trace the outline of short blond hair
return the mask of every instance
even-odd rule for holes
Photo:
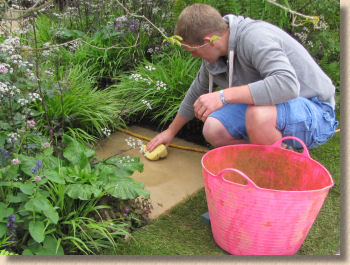
[[[211,6],[204,4],[197,3],[192,5],[185,8],[180,14],[178,18],[177,23],[175,27],[175,35],[181,36],[184,42],[190,44],[196,44],[200,45],[203,44],[203,38],[208,34],[221,34],[225,32],[228,28],[228,24],[224,20],[218,10]]]

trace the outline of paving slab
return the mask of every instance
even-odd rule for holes
[[[164,213],[174,206],[195,193],[204,186],[201,164],[201,159],[204,153],[180,149],[172,147],[168,147],[168,156],[164,159],[156,161],[149,161],[140,153],[138,148],[132,149],[127,144],[125,140],[131,135],[119,131],[97,143],[95,149],[98,159],[104,159],[116,154],[126,156],[139,156],[141,161],[144,165],[144,169],[142,173],[136,172],[131,176],[134,180],[145,183],[145,189],[150,192],[150,199],[153,206],[153,210],[150,215],[150,218],[153,219]],[[155,136],[157,132],[138,126],[132,126],[127,129],[142,136],[151,138]],[[175,137],[172,144],[203,149],[206,149],[201,146]],[[146,140],[141,141],[146,144]],[[131,138],[137,139],[135,136]]]

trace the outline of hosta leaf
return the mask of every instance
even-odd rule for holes
[[[140,162],[140,158],[138,157],[113,157],[109,159],[104,163],[114,165],[116,168],[115,175],[119,177],[128,177],[134,173],[136,171],[143,172],[143,163]]]
[[[40,243],[44,241],[45,235],[45,227],[43,222],[41,221],[30,221],[29,226],[29,232],[32,237],[36,242]]]
[[[45,173],[45,175],[50,181],[61,184],[65,184],[65,180],[63,174],[61,174],[55,170],[46,170]]]
[[[82,169],[89,165],[89,159],[93,157],[95,153],[95,151],[91,149],[80,143],[71,137],[67,135],[63,135],[63,142],[67,144],[68,144],[64,151],[63,156],[70,162],[74,165],[78,165]]]
[[[148,199],[150,197],[150,193],[144,189],[144,184],[140,182],[136,182],[134,179],[130,178],[120,178],[118,179],[113,182],[106,185],[105,190],[111,195],[117,198],[124,199],[129,199],[136,198],[140,196],[144,196]]]
[[[95,188],[88,184],[71,184],[67,186],[66,192],[70,198],[77,199],[86,200],[90,199],[95,190]]]

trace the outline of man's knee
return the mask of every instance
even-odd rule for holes
[[[233,137],[230,134],[227,130],[225,126],[217,119],[212,117],[208,117],[204,124],[203,129],[203,135],[208,143],[209,143],[213,146],[216,147],[233,144],[241,144],[246,143],[246,141],[242,139],[243,140],[237,140]]]
[[[203,132],[202,130],[203,135],[207,142],[208,142],[214,146],[218,146],[216,144],[218,137],[218,136],[220,133],[221,122],[216,119],[211,117],[208,117],[205,122],[203,128]]]
[[[246,116],[246,128],[247,132],[249,132],[253,130],[259,130],[264,127],[269,127],[274,128],[276,127],[277,117],[277,110],[276,106],[259,106],[251,105],[247,107]]]

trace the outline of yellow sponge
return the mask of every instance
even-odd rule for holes
[[[165,158],[167,155],[167,150],[164,144],[161,144],[157,146],[152,152],[148,152],[146,149],[146,145],[142,145],[142,147],[144,154],[146,158],[153,161],[157,160],[161,158]]]

